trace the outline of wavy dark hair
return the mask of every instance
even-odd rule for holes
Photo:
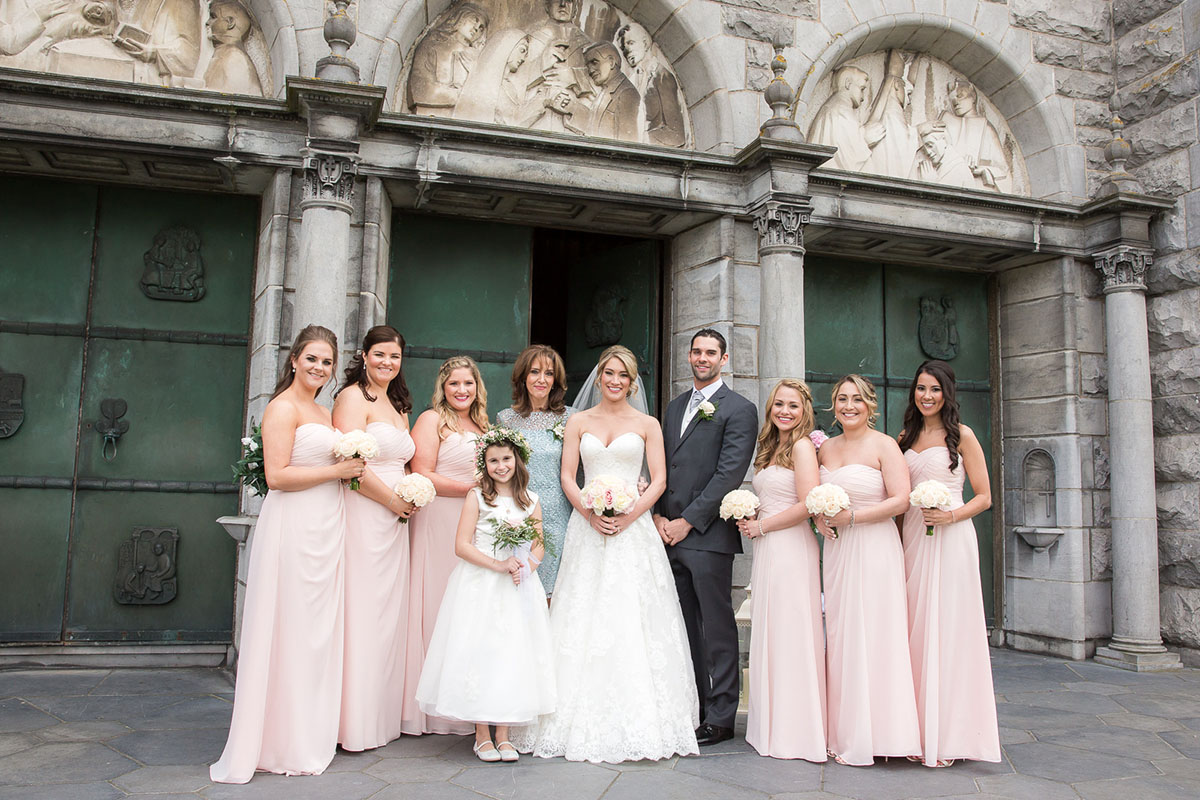
[[[902,452],[911,449],[922,431],[924,420],[915,400],[915,392],[920,374],[928,374],[937,381],[943,392],[943,404],[940,414],[944,429],[946,446],[949,452],[949,463],[951,471],[959,465],[959,445],[961,437],[961,418],[956,396],[956,378],[952,367],[946,362],[939,360],[927,360],[919,366],[909,387],[908,400],[903,419],[903,428],[899,440],[899,445]]]
[[[566,371],[562,358],[552,347],[542,344],[535,344],[526,348],[519,355],[512,371],[512,408],[520,415],[524,417],[532,413],[533,408],[526,382],[529,372],[538,361],[543,361],[548,363],[553,374],[553,385],[549,393],[547,411],[560,415],[565,410],[566,380]]]
[[[405,339],[395,328],[385,325],[378,325],[369,329],[363,340],[361,350],[356,353],[344,371],[345,383],[335,392],[335,397],[351,385],[357,385],[365,399],[372,402],[376,399],[369,391],[369,381],[365,366],[365,357],[375,345],[382,343],[397,343],[403,352],[405,345]],[[408,414],[413,408],[412,397],[404,376],[402,363],[401,368],[387,386],[386,394],[393,407],[402,414]]]
[[[281,373],[271,398],[273,399],[281,394],[294,382],[296,360],[311,342],[324,342],[332,347],[335,368],[338,355],[338,345],[336,335],[329,329],[315,324],[311,324],[304,327],[297,335],[282,366]]]

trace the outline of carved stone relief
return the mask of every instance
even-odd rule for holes
[[[204,267],[201,252],[201,242],[198,232],[184,226],[172,226],[159,231],[150,248],[144,255],[144,268],[140,283],[141,290],[147,297],[160,300],[197,301],[203,298],[206,292]]]
[[[927,55],[891,49],[862,56],[845,63],[819,84],[808,108],[814,109],[807,126],[809,142],[838,146],[838,152],[827,165],[834,168],[930,182],[953,187],[1029,195],[1028,175],[1020,149],[1000,112],[967,79],[946,64]]]
[[[114,598],[118,603],[143,605],[166,604],[177,596],[177,548],[179,537],[178,529],[172,528],[140,527],[133,530],[129,541],[121,542],[118,558],[118,565],[113,587]]]
[[[0,370],[0,439],[7,438],[13,435],[20,426],[24,418],[23,399],[24,375],[17,373],[7,373]]]
[[[920,297],[920,313],[918,326],[919,342],[924,353],[931,358],[948,361],[956,357],[959,350],[959,336],[957,328],[957,314],[952,297]]]
[[[268,45],[256,20],[240,0],[31,0],[0,0],[0,66],[157,85],[211,90],[234,94],[272,96],[273,90]]]
[[[473,120],[516,127],[681,147],[691,144],[690,124],[682,91],[669,64],[646,30],[603,0],[459,0],[438,17],[417,42],[395,93],[398,111]]]
[[[625,313],[623,305],[626,299],[625,291],[617,284],[605,284],[597,289],[593,295],[592,302],[584,323],[585,341],[589,348],[605,347],[618,343],[622,336]]]

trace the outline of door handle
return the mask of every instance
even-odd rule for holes
[[[120,398],[107,398],[100,401],[101,420],[95,424],[95,428],[103,437],[102,456],[106,462],[112,462],[117,454],[117,441],[130,429],[130,423],[122,418],[127,412],[127,402]]]

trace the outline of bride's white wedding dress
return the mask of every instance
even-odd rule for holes
[[[687,638],[672,573],[663,544],[648,512],[613,538],[597,533],[577,511],[569,520],[551,611],[558,695],[557,710],[529,727],[513,730],[511,739],[518,749],[543,757],[563,756],[569,760],[613,763],[697,753],[698,703]],[[636,484],[643,460],[644,440],[632,430],[616,437],[607,447],[593,434],[583,433],[579,451],[587,480],[606,474]]]

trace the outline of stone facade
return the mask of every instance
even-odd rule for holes
[[[621,111],[616,78],[593,76],[563,41],[566,66],[545,82],[567,89],[581,124],[561,131],[534,119],[560,92],[540,94],[540,75],[526,76],[517,94],[537,112],[521,125],[489,106],[484,114],[410,113],[413,70],[444,90],[484,63],[498,74],[513,60],[483,55],[488,35],[511,54],[523,39],[514,28],[540,15],[541,0],[479,2],[491,27],[456,44],[425,44],[463,2],[258,0],[195,3],[194,58],[132,63],[126,49],[88,29],[53,40],[64,21],[41,20],[36,0],[0,1],[0,169],[10,172],[255,195],[261,198],[246,418],[261,418],[284,348],[302,322],[323,321],[350,345],[386,316],[392,214],[411,211],[659,238],[666,242],[661,364],[664,395],[687,384],[686,341],[701,326],[720,328],[732,343],[729,377],[736,390],[757,401],[779,375],[804,373],[803,274],[807,252],[994,274],[995,498],[999,598],[995,642],[1084,658],[1114,634],[1114,585],[1130,562],[1114,531],[1112,430],[1123,401],[1111,394],[1111,304],[1095,258],[1115,247],[1143,248],[1153,257],[1144,279],[1154,445],[1144,441],[1155,483],[1162,636],[1191,661],[1200,655],[1200,268],[1200,124],[1200,0],[587,0],[578,29],[591,40],[614,43],[626,78],[637,69],[617,31],[628,23],[651,38],[645,52],[677,85],[682,107],[667,142],[651,136],[650,76],[627,80],[641,98],[637,113]],[[946,76],[969,82],[998,141],[1011,141],[1010,184],[979,185],[882,170],[832,169],[833,149],[802,140],[828,99],[836,70],[853,62],[870,76],[898,76],[895,118],[904,117],[903,82],[919,75],[920,122],[946,118]],[[1054,525],[1029,520],[1030,463],[1054,464]],[[1059,530],[1049,546],[1030,545],[1016,528]],[[888,73],[905,52],[937,69]],[[165,43],[150,11],[143,12],[152,42]],[[799,226],[789,235],[780,209]]]

